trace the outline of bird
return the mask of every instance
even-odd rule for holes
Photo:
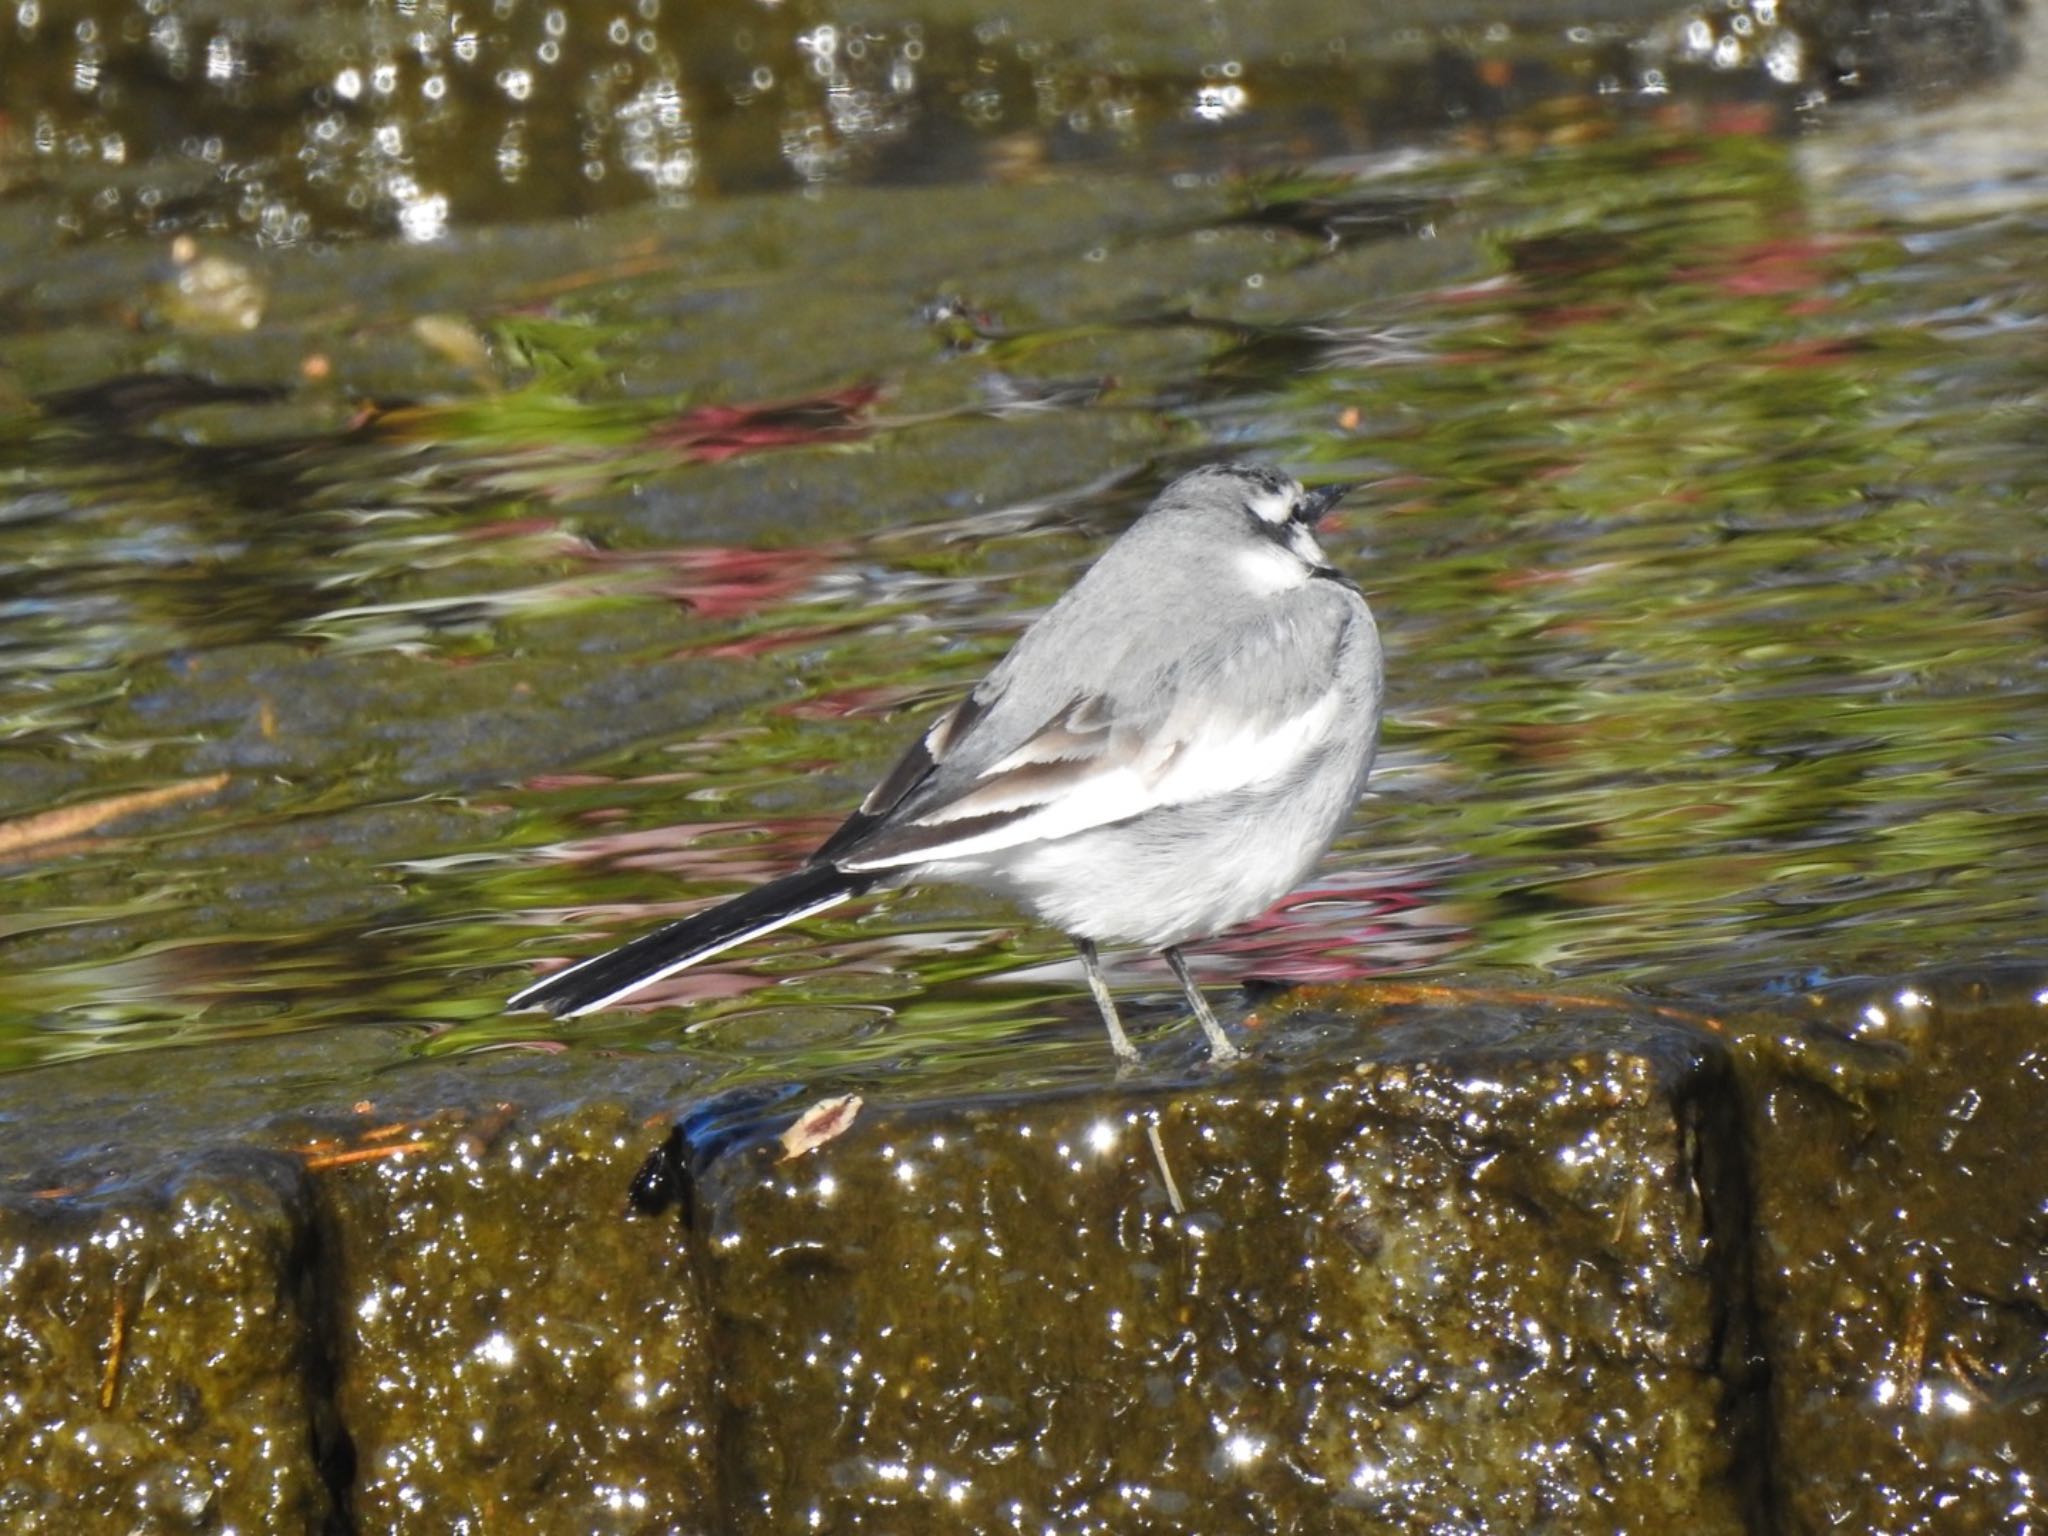
[[[1102,973],[1100,945],[1132,945],[1163,954],[1218,1063],[1240,1056],[1191,974],[1182,948],[1257,915],[1297,885],[1331,844],[1362,794],[1376,751],[1383,685],[1382,645],[1363,590],[1326,559],[1315,526],[1355,485],[1306,488],[1291,475],[1260,463],[1224,461],[1180,474],[979,682],[914,740],[846,820],[796,870],[532,983],[506,1004],[572,1018],[596,1012],[701,960],[882,887],[949,882],[1001,896],[1072,940],[1119,1063],[1138,1059]]]

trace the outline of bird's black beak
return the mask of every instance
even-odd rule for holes
[[[1359,486],[1360,482],[1345,482],[1322,487],[1306,493],[1298,504],[1295,520],[1312,527],[1333,507]]]

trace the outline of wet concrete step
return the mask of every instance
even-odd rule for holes
[[[1918,978],[1715,1011],[1620,997],[1400,986],[1290,994],[1263,1006],[1249,1064],[1209,1072],[1173,1036],[1121,1082],[1106,1063],[1029,1083],[897,1073],[865,1084],[731,1083],[690,1057],[479,1057],[371,1073],[331,1036],[111,1060],[0,1079],[0,1527],[10,1530],[665,1531],[2002,1529],[2048,1471],[2043,1352],[2042,975]],[[851,1086],[864,1100],[828,1140],[791,1155],[791,1123]]]

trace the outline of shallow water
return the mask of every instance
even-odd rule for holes
[[[749,1074],[1101,1050],[1063,942],[961,893],[908,892],[817,922],[673,980],[651,1006],[568,1027],[500,1011],[530,972],[783,869],[824,836],[925,716],[962,692],[1175,470],[1219,455],[1260,455],[1314,478],[1366,479],[1323,542],[1371,594],[1389,647],[1389,714],[1373,792],[1310,887],[1198,957],[1209,981],[1509,971],[1713,992],[2038,952],[2048,871],[2047,483],[2048,129],[2024,72],[1952,100],[1893,98],[1799,115],[1755,84],[1604,108],[1596,70],[1565,103],[1501,87],[1480,131],[1440,78],[1391,144],[1308,71],[1214,140],[1178,106],[1204,68],[1167,50],[1137,133],[1092,140],[1072,112],[912,113],[901,133],[843,128],[831,164],[708,113],[686,186],[525,196],[493,165],[424,229],[381,192],[348,214],[301,186],[275,218],[206,190],[186,227],[124,196],[94,203],[81,155],[30,172],[11,246],[0,435],[0,1065],[336,1025],[389,1030],[393,1053],[691,1045]],[[1141,1032],[1176,1015],[1163,966],[1121,965]]]

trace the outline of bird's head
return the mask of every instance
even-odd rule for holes
[[[1268,586],[1293,585],[1315,574],[1335,574],[1313,534],[1319,520],[1355,486],[1345,482],[1309,490],[1282,471],[1257,463],[1231,462],[1205,466],[1180,477],[1163,493],[1160,504],[1187,507],[1249,539],[1240,558],[1255,582]]]

